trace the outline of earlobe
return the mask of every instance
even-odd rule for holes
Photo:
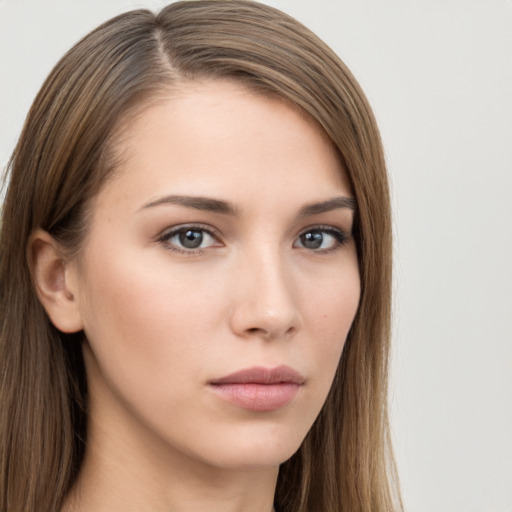
[[[83,328],[80,310],[76,295],[76,290],[73,290],[71,274],[73,271],[64,258],[60,245],[50,234],[43,230],[37,230],[30,238],[27,247],[27,258],[31,273],[34,286],[39,299],[55,327],[66,333],[71,333],[79,331]]]

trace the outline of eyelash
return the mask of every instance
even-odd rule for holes
[[[219,243],[220,236],[217,231],[208,226],[200,224],[188,224],[178,226],[166,231],[159,236],[157,241],[165,246],[169,250],[183,255],[192,256],[203,254],[213,246],[202,248],[181,248],[170,242],[171,239],[188,231],[205,233]],[[307,228],[301,231],[294,242],[293,247],[304,236],[310,233],[319,233],[326,234],[334,238],[335,246],[323,249],[312,249],[302,246],[297,247],[305,249],[312,253],[323,254],[334,252],[348,243],[351,238],[351,234],[343,230],[330,226],[316,225]]]

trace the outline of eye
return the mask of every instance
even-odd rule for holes
[[[349,240],[349,235],[342,231],[331,227],[327,228],[320,228],[310,229],[300,234],[293,246],[314,251],[328,251],[337,249]]]
[[[218,245],[221,245],[211,231],[201,226],[180,226],[164,233],[159,239],[159,241],[165,244],[169,249],[183,253],[192,253]]]

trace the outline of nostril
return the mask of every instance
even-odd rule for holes
[[[269,330],[262,328],[255,327],[246,329],[246,333],[250,335],[258,336],[267,339],[271,339],[278,338],[283,336],[287,338],[292,336],[295,332],[295,328],[291,325],[285,332],[281,331],[280,332],[269,329]]]
[[[252,334],[261,335],[267,337],[269,336],[269,334],[265,329],[261,328],[253,327],[255,328],[251,328],[247,329],[247,333]]]

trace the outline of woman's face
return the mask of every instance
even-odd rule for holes
[[[88,341],[84,348],[90,391],[90,418],[92,431],[124,445],[124,450],[152,451],[160,456],[225,468],[276,466],[291,456],[298,448],[324,403],[359,302],[360,283],[356,250],[351,234],[354,213],[350,185],[328,140],[310,120],[282,102],[256,95],[236,84],[213,82],[193,83],[165,101],[149,107],[127,128],[116,150],[122,157],[121,169],[95,198],[90,228],[79,262],[71,266],[69,281]]]

